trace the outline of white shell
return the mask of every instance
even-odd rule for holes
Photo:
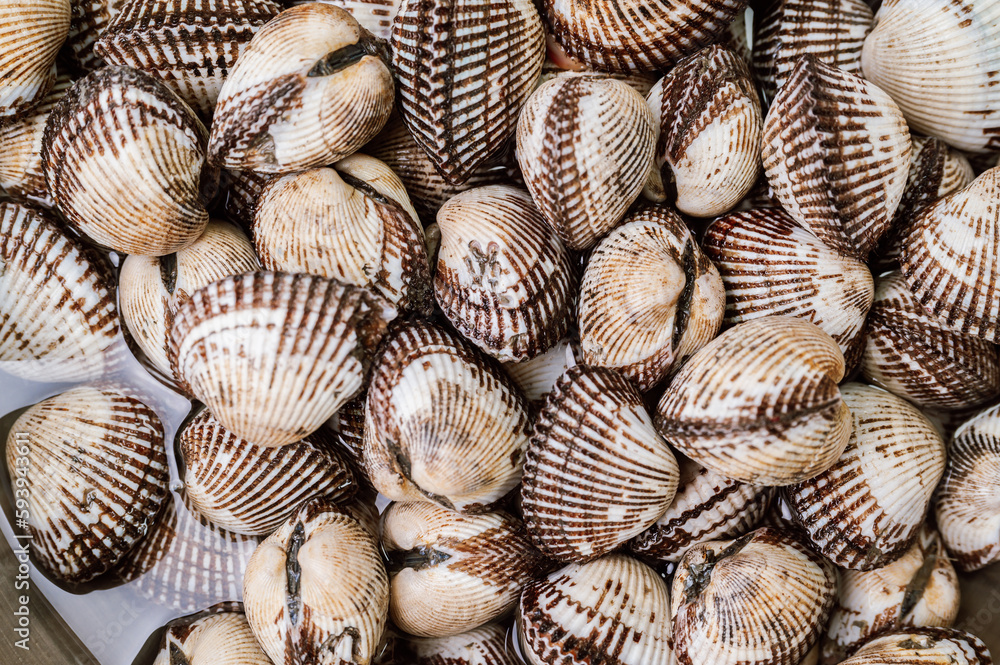
[[[56,78],[55,62],[58,51],[66,39],[70,29],[71,9],[70,0],[29,0],[18,2],[5,2],[0,5],[0,72],[4,73],[0,87],[0,121],[17,117],[32,109],[51,88]]]
[[[438,638],[408,639],[401,649],[409,660],[403,661],[409,665],[518,665],[522,662],[516,658],[507,640],[509,629],[500,623],[493,623],[452,637]]]
[[[402,0],[285,0],[285,5],[292,6],[304,4],[308,2],[317,1],[340,7],[348,11],[360,25],[377,37],[386,41],[390,39],[393,23],[402,3]]]
[[[535,407],[549,393],[566,370],[576,365],[580,354],[577,344],[567,338],[560,341],[548,351],[524,362],[514,362],[504,363],[504,368],[522,391],[529,402]]]
[[[153,665],[174,665],[178,663],[185,665],[273,665],[271,661],[260,647],[244,615],[238,612],[219,612],[191,620],[181,619],[171,622],[166,628],[160,651]]]
[[[842,661],[841,665],[946,665],[992,665],[993,661],[989,651],[983,642],[972,634],[956,630],[936,628],[903,630],[881,635],[864,645],[852,658]]]

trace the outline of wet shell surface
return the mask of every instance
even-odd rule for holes
[[[571,322],[577,284],[576,275],[565,247],[546,222],[526,192],[509,186],[489,186],[475,189],[456,195],[443,206],[437,216],[441,239],[434,285],[437,301],[446,316],[456,329],[485,352],[505,362],[526,360],[548,350],[566,334]]]
[[[521,390],[528,401],[534,407],[540,406],[541,401],[554,387],[556,383],[566,370],[576,365],[580,356],[578,344],[565,337],[548,351],[527,361],[504,363],[504,368]]]
[[[359,522],[321,499],[314,499],[301,507],[273,534],[257,548],[248,565],[244,580],[244,600],[247,619],[263,649],[276,665],[296,665],[300,663],[318,663],[370,665],[385,626],[389,599],[389,583],[375,541]]]
[[[671,597],[674,648],[680,665],[718,665],[742,663],[767,663],[775,665],[798,665],[817,642],[836,598],[837,576],[833,566],[785,532],[764,527],[739,539],[704,542],[691,548],[679,563],[673,582]]]
[[[371,481],[380,492],[395,501],[427,501],[451,510],[476,512],[500,500],[520,482],[524,451],[528,442],[527,403],[517,387],[497,363],[455,335],[426,322],[415,322],[400,327],[385,343],[372,375],[365,412],[364,450],[365,464]]]
[[[568,562],[583,562],[602,556],[651,526],[661,516],[673,500],[678,481],[678,465],[668,445],[656,431],[637,388],[618,373],[608,369],[577,365],[564,374],[547,398],[533,427],[533,436],[527,450],[520,504],[532,541],[551,558]]]
[[[786,316],[769,316],[740,324],[728,330],[697,352],[671,381],[657,407],[656,426],[666,439],[691,459],[716,472],[736,480],[759,485],[789,485],[812,477],[833,465],[846,447],[851,431],[851,415],[837,386],[845,370],[843,355],[834,340],[812,323]]]
[[[835,250],[864,260],[890,226],[907,181],[911,150],[909,132],[902,114],[889,95],[860,77],[822,63],[811,55],[799,58],[772,104],[764,121],[763,162],[768,180],[785,210],[798,222]]]
[[[699,249],[695,239],[678,215],[666,207],[648,207],[639,210],[601,241],[592,253],[582,279],[578,311],[581,346],[584,362],[617,370],[637,383],[641,390],[648,390],[663,380],[678,363],[713,339],[721,326],[725,305],[724,287],[717,269]]]
[[[698,217],[709,217],[725,213],[737,205],[751,189],[761,173],[762,114],[759,99],[745,62],[730,49],[716,45],[704,49],[684,59],[653,87],[647,98],[656,131],[656,146],[650,184],[646,186],[645,195],[656,200],[668,197],[664,189],[676,189],[675,205],[681,212]]]
[[[444,179],[452,184],[460,184],[469,178],[477,168],[503,148],[514,132],[519,114],[540,73],[545,54],[545,42],[542,23],[532,0],[446,0],[439,2],[420,0],[402,0],[391,38],[393,68],[399,88],[399,107],[402,119]]]
[[[508,628],[498,623],[492,623],[487,625],[455,636],[440,638],[419,638],[409,639],[397,649],[408,660],[400,661],[414,665],[517,665],[521,662],[511,653],[507,638]]]
[[[207,405],[227,430],[260,446],[278,446],[296,442],[317,429],[362,388],[369,363],[395,311],[386,301],[367,290],[315,276],[261,271],[228,277],[200,289],[178,308],[168,341],[168,356],[175,373],[190,393]]]
[[[158,256],[175,252],[199,238],[209,219],[201,189],[207,131],[192,110],[162,83],[146,74],[124,67],[105,67],[74,83],[50,114],[45,129],[41,157],[49,192],[70,223],[99,243],[124,253]]]
[[[81,386],[35,404],[13,423],[7,439],[7,464],[12,486],[26,489],[32,555],[42,568],[55,579],[71,583],[87,582],[112,568],[144,536],[167,492],[168,473],[162,423],[148,406],[116,389]]]
[[[380,131],[391,113],[394,97],[392,76],[385,62],[383,48],[345,9],[316,2],[287,9],[260,29],[243,52],[220,91],[208,147],[209,162],[235,171],[246,169],[270,173],[286,173],[333,163],[355,152]]]
[[[402,183],[384,163],[365,155],[355,154],[327,168],[318,168],[277,178],[265,186],[257,200],[253,218],[254,243],[265,269],[309,273],[372,289],[402,311],[430,312],[433,305],[431,279],[422,228]]]
[[[94,45],[104,31],[128,0],[71,0],[72,15],[69,32],[63,53],[76,68],[83,72],[88,72],[106,64],[94,51]]]
[[[69,32],[71,15],[70,0],[31,0],[27,2],[5,2],[0,8],[0,70],[3,74],[3,80],[0,84],[0,121],[15,118],[29,111],[40,102],[55,82],[56,76],[55,59]]]
[[[547,566],[542,555],[533,548],[521,522],[508,514],[500,512],[471,516],[453,512],[428,503],[393,503],[383,515],[381,541],[382,551],[387,556],[390,579],[390,616],[395,625],[410,634],[429,637],[442,637],[460,634],[497,618],[513,606],[525,584],[545,572]]]
[[[606,233],[618,224],[641,192],[649,174],[655,141],[653,118],[643,98],[630,86],[618,80],[592,73],[566,73],[544,84],[531,95],[518,121],[517,134],[517,156],[526,185],[539,209],[569,248],[579,250],[590,248]]]
[[[522,592],[517,613],[517,627],[522,653],[530,665],[582,665],[599,662],[609,665],[670,665],[674,662],[670,642],[669,592],[666,585],[653,569],[627,556],[613,554],[585,564],[571,564],[527,585]]]
[[[244,615],[238,612],[218,612],[192,620],[180,619],[168,624],[158,656],[152,665],[273,665],[271,661],[260,647]]]
[[[925,628],[905,630],[882,635],[865,644],[852,658],[842,661],[841,665],[992,665],[993,661],[987,647],[980,639],[969,633],[957,630],[937,628]]]
[[[348,11],[360,25],[377,37],[388,42],[392,33],[393,22],[402,4],[402,0],[318,0],[320,2],[340,7]],[[285,5],[294,6],[317,0],[285,0]]]
[[[915,539],[926,516],[932,495],[945,468],[945,445],[932,423],[909,403],[881,389],[859,384],[848,384],[840,389],[853,420],[853,429],[848,446],[833,466],[803,483],[787,488],[786,496],[797,523],[806,530],[814,546],[838,566],[855,570],[868,570],[887,565],[903,555]]]

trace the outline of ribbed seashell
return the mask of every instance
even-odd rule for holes
[[[678,489],[671,504],[653,525],[630,541],[629,550],[638,555],[663,562],[676,563],[691,546],[704,541],[739,537],[756,527],[770,507],[775,493],[773,488],[755,486],[732,480],[711,471],[680,455]]]
[[[877,14],[874,28],[864,43],[861,62],[865,77],[896,99],[913,131],[941,138],[954,147],[971,152],[996,151],[1000,146],[997,129],[1000,124],[1000,89],[996,85],[1000,60],[1000,5],[969,0],[885,0]]]
[[[383,47],[345,9],[316,2],[288,9],[262,27],[246,47],[221,88],[216,108],[208,150],[210,163],[230,169],[285,173],[333,163],[355,152],[380,131],[391,113],[394,95],[392,75],[384,61]]]
[[[945,444],[932,423],[909,403],[881,389],[860,384],[848,384],[840,388],[844,402],[851,411],[853,429],[848,446],[833,466],[804,482],[786,489],[786,497],[797,522],[806,530],[814,546],[838,566],[855,570],[869,570],[889,564],[902,556],[917,536],[928,510],[932,494],[945,469]]]
[[[715,337],[722,323],[725,306],[724,286],[717,270],[699,248],[695,239],[678,215],[665,207],[646,207],[629,216],[624,224],[604,238],[591,254],[582,279],[578,309],[581,346],[584,363],[616,369],[637,383],[641,390],[647,391],[664,379],[679,362]]]
[[[865,379],[919,406],[937,409],[963,409],[981,405],[1000,395],[1000,355],[995,345],[982,339],[948,329],[942,321],[924,309],[908,288],[902,275],[897,271],[880,276],[877,282],[875,301],[868,318],[866,343],[862,359],[861,370]]]
[[[726,47],[715,45],[703,49],[684,59],[653,87],[647,98],[656,131],[654,166],[644,192],[647,198],[663,200],[667,197],[665,187],[676,191],[675,205],[681,212],[698,217],[709,217],[725,213],[737,205],[751,189],[761,173],[760,157],[763,121],[759,98],[746,63]]]
[[[393,23],[395,18],[399,11],[402,0],[284,0],[288,6],[294,6],[316,1],[337,6],[346,10],[357,20],[360,25],[377,37],[388,42],[391,36]]]
[[[658,406],[656,426],[668,441],[693,460],[726,477],[758,485],[787,485],[809,479],[833,465],[846,447],[851,431],[851,416],[837,386],[845,371],[843,355],[834,340],[812,323],[788,316],[767,316],[732,327],[692,356],[670,383]]]
[[[439,638],[417,638],[409,639],[397,648],[398,654],[402,659],[398,662],[410,665],[517,665],[521,662],[513,655],[507,640],[508,628],[497,623],[492,623],[455,636]]]
[[[997,287],[998,273],[995,258],[1000,250],[1000,209],[996,204],[1000,191],[1000,167],[995,167],[978,176],[969,186],[926,207],[910,221],[905,230],[900,260],[907,285],[924,308],[942,321],[946,327],[993,342],[998,340],[997,322],[1000,317],[1000,291]]]
[[[365,155],[355,154],[327,168],[318,168],[277,178],[264,187],[257,201],[253,217],[253,235],[256,248],[265,269],[309,273],[372,289],[401,310],[429,314],[434,306],[430,272],[421,224],[401,182],[384,163]]]
[[[521,507],[532,542],[550,557],[565,562],[583,562],[602,556],[650,527],[670,506],[677,488],[679,472],[673,453],[657,432],[637,388],[614,370],[578,365],[564,373],[547,398],[533,427],[533,435],[527,450],[521,492]]]
[[[50,398],[28,409],[12,424],[6,445],[8,471],[13,488],[24,489],[27,500],[27,526],[31,536],[31,551],[40,566],[58,580],[73,583],[87,582],[113,567],[145,534],[167,492],[168,473],[162,423],[148,406],[116,389],[81,386]]]
[[[487,353],[502,361],[521,361],[545,352],[567,333],[572,319],[576,288],[576,275],[562,242],[547,224],[527,193],[509,186],[498,185],[479,188],[458,194],[442,207],[437,217],[441,238],[434,284],[437,301],[446,316],[459,332]]]
[[[835,250],[864,260],[890,225],[906,184],[911,152],[909,132],[902,114],[888,94],[859,77],[822,63],[810,54],[799,59],[772,103],[764,122],[763,161],[768,180],[785,210],[797,221]]]
[[[237,612],[219,612],[193,619],[178,619],[167,625],[158,655],[153,665],[273,665],[271,661],[260,647],[244,614]]]
[[[227,217],[249,232],[252,226],[254,212],[261,193],[270,182],[281,176],[270,174],[258,173],[251,171],[234,171],[222,170],[220,174],[220,188],[223,208]]]
[[[547,82],[568,71],[599,73],[603,75],[623,82],[634,88],[639,94],[645,98],[653,87],[661,78],[660,74],[655,72],[639,72],[635,71],[623,72],[600,72],[589,70],[578,63],[554,59],[550,43],[550,48],[542,68],[541,74],[536,83],[535,89]]]
[[[383,350],[372,375],[365,412],[364,449],[365,465],[372,483],[384,495],[395,501],[428,501],[454,511],[477,512],[500,500],[520,482],[524,451],[528,442],[527,402],[509,377],[496,362],[455,335],[428,323],[418,321],[400,327],[383,343]]]
[[[959,611],[959,581],[942,541],[936,532],[925,526],[911,548],[901,558],[885,567],[869,571],[841,571],[837,603],[832,614],[822,649],[823,662],[828,665],[836,665],[874,636],[891,628],[931,626],[949,627],[954,621]]]
[[[391,39],[393,69],[399,89],[399,107],[402,119],[444,179],[452,184],[461,184],[492,156],[503,149],[514,133],[519,114],[540,73],[545,54],[545,41],[542,23],[532,0],[447,0],[429,3],[422,0],[401,0]]]
[[[187,498],[200,515],[217,526],[234,533],[265,536],[274,531],[304,501],[314,496],[323,496],[333,502],[348,501],[354,494],[357,487],[348,461],[341,456],[332,437],[320,429],[301,441],[276,448],[258,446],[227,431],[206,409],[186,425],[179,435],[179,448],[184,464],[184,485]]]
[[[279,446],[298,441],[317,429],[361,389],[372,357],[395,311],[386,301],[367,290],[316,276],[261,271],[228,277],[200,289],[178,308],[168,338],[168,355],[174,372],[191,394],[207,405],[219,421],[235,434],[262,446]]]
[[[280,13],[282,7],[273,0],[129,0],[105,29],[94,47],[96,54],[110,64],[128,66],[148,73],[162,81],[205,118],[212,115],[223,83],[242,52],[259,28]]]
[[[199,238],[209,219],[201,189],[207,131],[192,110],[165,85],[146,74],[124,67],[105,67],[74,83],[50,113],[43,137],[42,164],[50,194],[70,223],[99,243],[128,254],[163,255],[177,251]]]
[[[534,549],[520,520],[501,512],[471,516],[453,512],[428,503],[393,503],[382,517],[381,549],[388,559],[390,579],[390,616],[395,625],[410,634],[428,637],[440,637],[457,635],[500,617],[516,602],[524,585],[546,572],[547,565],[541,553]]]
[[[987,647],[979,638],[967,632],[943,628],[925,628],[904,630],[881,635],[864,645],[852,658],[842,661],[842,665],[993,665],[993,660]]]
[[[705,233],[702,248],[719,271],[726,288],[726,326],[770,315],[795,316],[814,323],[835,340],[844,355],[847,366],[855,367],[863,349],[866,317],[873,302],[875,285],[867,266],[862,262],[831,249],[778,208],[757,208],[752,210],[730,214],[715,221]]]
[[[375,541],[357,521],[321,499],[314,499],[304,505],[281,527],[258,547],[251,559],[244,578],[244,600],[246,616],[261,646],[276,665],[297,665],[301,663],[320,663],[366,665],[370,663],[385,627],[389,600],[389,583]]]
[[[115,300],[114,279],[109,266],[98,256],[41,211],[10,201],[0,202],[0,366],[3,370],[32,380],[53,381],[81,381],[95,378],[115,368],[121,357],[118,310]]]
[[[1000,406],[994,406],[976,415],[961,426],[955,433],[948,454],[947,466],[936,498],[935,511],[938,527],[946,545],[959,569],[967,572],[980,569],[1000,559],[1000,463]]]
[[[519,387],[532,406],[539,406],[545,395],[551,391],[560,377],[571,367],[575,366],[580,355],[578,345],[566,337],[548,351],[524,362],[512,362],[504,364],[504,368]]]
[[[0,70],[3,74],[3,80],[0,86],[0,120],[14,119],[29,111],[39,103],[56,81],[55,59],[69,32],[71,13],[70,0],[31,0],[27,2],[4,2],[0,8]]]
[[[367,399],[367,393],[364,389],[357,396],[345,403],[327,423],[328,428],[336,432],[341,449],[346,453],[358,471],[362,471],[364,465],[363,448],[365,412],[365,406]],[[367,482],[367,477],[355,478],[362,483]],[[364,476],[363,472],[359,475]]]
[[[167,345],[169,330],[179,308],[194,292],[210,283],[228,276],[258,269],[260,265],[249,239],[237,228],[227,223],[211,220],[197,241],[174,253],[159,257],[129,255],[122,263],[119,278],[119,300],[123,318],[133,338],[154,367],[168,377],[173,376],[167,353]]]
[[[529,665],[582,665],[600,662],[606,665],[672,665],[674,661],[670,640],[669,592],[666,585],[653,569],[627,556],[612,554],[585,564],[571,564],[527,585],[522,592],[517,613],[517,626],[522,652]]]
[[[609,77],[591,73],[565,73],[541,86],[531,95],[517,123],[517,157],[527,187],[540,211],[569,248],[577,250],[588,249],[621,221],[642,190],[650,171],[655,142],[653,119],[644,99],[629,85]]]
[[[736,540],[710,541],[694,546],[682,558],[673,580],[671,606],[674,648],[680,665],[731,665],[746,663],[777,665],[798,665],[816,644],[836,599],[837,575],[833,566],[785,532],[764,528]]]
[[[872,10],[864,0],[781,0],[767,6],[759,16],[755,15],[752,61],[754,71],[767,99],[774,99],[776,91],[785,84],[800,57],[810,55],[827,65],[861,77],[861,51],[864,40],[872,28],[874,17]]]
[[[744,0],[670,0],[666,1],[644,0],[630,0],[614,3],[592,2],[588,0],[543,0],[544,14],[549,31],[562,49],[582,63],[599,70],[618,71],[651,71],[668,69],[681,58],[703,46],[716,42],[747,4]]]
[[[86,73],[105,64],[94,51],[94,46],[104,31],[128,0],[71,0],[72,15],[69,33],[65,43],[64,55],[79,70]]]

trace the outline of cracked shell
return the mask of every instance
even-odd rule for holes
[[[271,661],[260,647],[243,613],[226,611],[190,618],[177,619],[167,625],[159,653],[153,665],[273,665]]]
[[[14,119],[33,109],[48,92],[56,80],[56,57],[70,30],[71,9],[70,0],[28,0],[17,2],[4,2],[0,7],[0,72],[4,72],[0,87],[0,121]]]
[[[972,634],[957,630],[941,628],[924,628],[904,630],[881,635],[864,645],[852,658],[842,661],[841,665],[883,665],[889,663],[896,665],[994,665],[989,651],[983,642]]]

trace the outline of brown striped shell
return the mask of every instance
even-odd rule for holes
[[[160,651],[152,665],[273,665],[271,661],[260,647],[244,614],[229,611],[207,614],[193,619],[185,618],[172,621],[167,626],[161,642]]]
[[[841,390],[845,404],[850,408],[853,424],[850,442],[836,463],[820,474],[786,490],[786,496],[796,522],[806,530],[813,545],[838,566],[855,570],[869,570],[890,564],[902,556],[917,536],[928,511],[932,494],[945,469],[945,446],[941,436],[928,419],[907,402],[881,389],[860,384],[846,384]]]
[[[656,426],[668,441],[693,460],[726,477],[758,485],[787,485],[811,478],[834,464],[847,444],[851,431],[851,416],[837,386],[844,374],[844,358],[834,340],[812,323],[788,316],[769,316],[743,323],[731,328],[697,352],[672,379],[658,405]]]
[[[377,37],[385,41],[390,39],[394,20],[399,11],[403,0],[285,0],[285,4],[289,6],[301,5],[313,1],[317,1],[337,6],[346,10],[357,20],[360,25]]]
[[[369,288],[385,298],[400,310],[429,314],[433,306],[431,279],[422,228],[402,183],[384,163],[365,155],[355,154],[327,168],[318,168],[274,179],[266,185],[257,200],[253,216],[254,243],[265,269],[309,273]]]
[[[124,253],[158,256],[175,252],[199,238],[209,219],[201,189],[207,131],[193,111],[164,84],[146,74],[124,67],[105,67],[74,83],[49,115],[43,138],[42,163],[50,194],[70,223],[99,243]]]
[[[642,190],[650,171],[655,141],[653,119],[644,99],[626,83],[600,74],[570,72],[559,76],[538,88],[530,97],[518,121],[517,134],[517,157],[527,187],[540,211],[569,248],[579,250],[590,248],[605,234],[619,224]]]
[[[547,566],[542,555],[533,548],[521,521],[501,511],[472,516],[453,512],[428,503],[392,503],[382,517],[381,548],[387,558],[390,577],[390,616],[394,624],[409,634],[427,637],[441,637],[457,635],[500,617],[515,604],[524,585],[544,573]]]
[[[738,663],[778,665],[798,665],[817,643],[836,598],[837,576],[833,566],[785,532],[764,527],[739,539],[704,542],[691,548],[678,565],[672,588],[673,641],[679,665],[720,665]]]
[[[23,491],[27,499],[27,529],[31,536],[31,551],[41,568],[58,580],[73,583],[87,582],[112,568],[144,536],[167,492],[168,473],[162,424],[151,408],[116,388],[80,386],[31,406],[13,423],[6,444],[8,470],[12,487]]]
[[[371,663],[386,624],[389,598],[389,583],[375,541],[358,521],[321,499],[314,499],[302,505],[274,534],[259,545],[250,560],[244,579],[244,601],[246,616],[261,646],[276,665],[297,665],[301,663],[318,663],[367,665]]]
[[[507,640],[508,629],[500,623],[492,623],[455,636],[439,638],[410,638],[397,648],[404,660],[399,660],[400,664],[413,665],[519,665],[520,661],[513,655]]]
[[[72,15],[69,32],[63,53],[75,68],[85,73],[100,67],[105,64],[94,51],[94,45],[104,31],[128,0],[71,0]]]
[[[637,383],[642,391],[648,390],[660,382],[685,358],[713,339],[721,326],[725,305],[724,287],[718,271],[699,248],[695,239],[678,215],[665,207],[645,207],[630,215],[624,224],[610,233],[600,242],[591,255],[582,279],[578,310],[581,346],[584,362],[617,370]]]
[[[0,3],[0,72],[4,73],[0,87],[0,121],[14,119],[33,109],[48,92],[56,80],[55,59],[69,32],[71,15],[70,0],[29,0]]]
[[[95,53],[107,63],[132,67],[152,75],[171,87],[182,99],[206,119],[212,115],[222,84],[247,44],[259,28],[280,13],[282,7],[273,0],[128,0],[104,30],[94,47]]]
[[[241,171],[221,170],[220,175],[220,196],[225,214],[230,220],[236,223],[249,232],[252,228],[253,216],[257,202],[266,185],[281,176],[271,174],[259,173],[247,170]]]
[[[548,351],[524,362],[514,362],[504,363],[504,368],[521,390],[532,406],[539,406],[541,401],[554,387],[557,381],[567,369],[576,365],[581,356],[578,344],[567,338],[561,340]]]
[[[260,29],[247,46],[220,90],[208,147],[208,162],[228,169],[286,173],[335,162],[357,151],[381,130],[391,113],[394,95],[392,76],[384,60],[383,47],[345,9],[315,2],[287,9]]]
[[[908,629],[881,635],[863,646],[852,658],[842,661],[842,665],[994,665],[988,647],[977,637],[964,631],[940,628]]]
[[[395,311],[387,301],[367,290],[315,276],[261,271],[228,277],[200,289],[178,308],[168,339],[168,354],[173,370],[189,393],[205,403],[228,430],[261,446],[279,446],[298,441],[317,429],[362,388],[369,364]]]
[[[550,557],[564,562],[584,562],[605,555],[652,525],[672,502],[678,483],[678,464],[666,442],[659,436],[635,386],[619,374],[609,369],[578,365],[565,372],[547,398],[533,426],[533,435],[527,450],[521,492],[521,507],[532,542]]]
[[[437,217],[441,240],[434,283],[436,299],[445,315],[456,329],[485,352],[505,362],[526,360],[548,350],[566,334],[571,323],[576,290],[576,275],[565,247],[546,222],[526,192],[509,186],[498,185],[473,189],[456,195],[441,208]]]
[[[393,68],[399,88],[399,108],[403,121],[445,180],[454,185],[465,181],[492,156],[502,150],[515,131],[518,116],[540,73],[545,51],[543,25],[532,0],[402,0],[390,40]]]
[[[868,318],[867,340],[862,359],[861,370],[865,379],[919,406],[937,409],[963,409],[982,405],[1000,395],[1000,354],[994,345],[982,339],[951,330],[939,319],[923,308],[907,286],[902,275],[896,271],[881,276],[877,281],[875,301]]]
[[[586,564],[570,564],[540,580],[528,584],[522,592],[517,613],[517,627],[522,653],[529,665],[586,665],[599,662],[605,665],[673,665],[674,661],[670,641],[669,593],[666,585],[653,569],[627,556],[612,554]]]
[[[911,152],[909,133],[901,112],[889,95],[857,76],[822,63],[812,55],[799,58],[772,104],[764,121],[763,161],[768,180],[785,210],[797,221],[835,250],[864,260],[890,225],[906,184]]]
[[[703,49],[684,59],[653,87],[647,98],[654,124],[656,139],[654,166],[644,192],[645,196],[654,200],[669,198],[665,189],[676,190],[675,206],[682,212],[697,217],[709,217],[725,213],[737,205],[751,189],[761,173],[760,157],[763,119],[759,99],[745,62],[726,47],[715,45]]]
[[[372,375],[365,411],[364,450],[366,470],[374,486],[388,498],[398,501],[427,501],[451,510],[479,512],[508,494],[520,482],[524,451],[528,442],[527,403],[516,386],[496,362],[454,334],[429,323],[415,321],[399,327],[384,343]]]
[[[535,85],[535,89],[566,71],[587,72],[604,75],[621,81],[634,88],[639,94],[645,98],[656,83],[662,78],[658,72],[639,72],[635,71],[623,72],[600,72],[589,69],[577,62],[573,61],[564,55],[560,57],[553,52],[553,46],[550,35],[548,41],[548,51],[546,59],[542,67],[542,72]]]

